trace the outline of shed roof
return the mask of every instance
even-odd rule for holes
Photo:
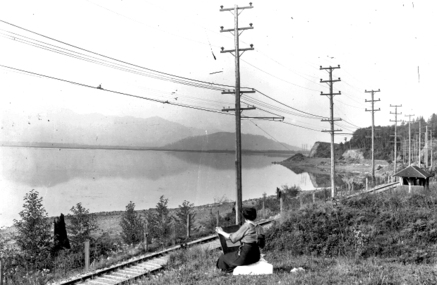
[[[429,172],[420,168],[419,167],[410,165],[402,170],[394,174],[394,176],[403,177],[426,178],[425,179],[432,176]]]

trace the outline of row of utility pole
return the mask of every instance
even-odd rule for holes
[[[252,3],[249,3],[249,6],[240,7],[236,5],[232,8],[225,8],[221,6],[220,11],[223,12],[227,11],[232,13],[234,17],[234,28],[226,29],[222,26],[220,32],[229,32],[233,34],[234,38],[234,49],[227,49],[221,48],[221,53],[231,53],[235,59],[235,90],[222,91],[222,94],[233,94],[235,97],[235,108],[225,108],[221,111],[231,111],[235,112],[236,135],[236,150],[235,157],[236,179],[236,203],[235,207],[236,219],[236,224],[242,224],[241,214],[242,208],[242,178],[241,145],[241,115],[242,111],[255,109],[255,107],[242,108],[240,102],[240,96],[244,93],[254,93],[254,90],[246,90],[242,91],[240,87],[240,57],[246,51],[254,50],[252,43],[249,48],[239,48],[239,37],[243,31],[253,29],[252,23],[247,27],[239,27],[238,18],[242,11],[253,8]],[[339,65],[335,67],[331,66],[327,67],[320,66],[320,70],[326,70],[329,74],[329,80],[324,80],[320,79],[320,83],[327,83],[329,87],[329,93],[325,93],[321,92],[321,96],[329,96],[330,113],[330,117],[321,120],[330,123],[330,129],[322,132],[329,132],[331,136],[331,196],[333,199],[336,195],[335,178],[335,148],[334,139],[336,132],[343,131],[340,129],[335,129],[335,122],[342,119],[334,117],[334,96],[341,95],[341,92],[334,93],[333,84],[342,80],[340,78],[333,80],[333,71],[340,68]],[[371,93],[371,100],[364,100],[371,103],[371,109],[365,111],[372,112],[372,132],[371,136],[372,142],[372,179],[374,182],[375,174],[374,147],[375,131],[375,124],[374,113],[381,110],[374,108],[374,103],[380,101],[380,99],[374,100],[374,94],[381,91],[379,90],[365,90],[365,93]],[[394,155],[395,171],[396,169],[397,145],[398,142],[396,129],[398,120],[397,116],[401,114],[397,112],[397,108],[402,105],[389,105],[395,108],[395,116]],[[409,164],[411,161],[411,135],[410,120],[413,115],[405,115],[409,117]],[[307,144],[301,148],[307,149]],[[420,136],[419,137],[419,146],[420,144]],[[274,120],[275,118],[269,118]]]
[[[371,137],[371,144],[372,150],[371,154],[372,166],[372,183],[374,183],[375,179],[375,171],[374,152],[374,138],[375,140],[374,114],[376,111],[380,111],[380,108],[376,109],[374,107],[374,103],[380,101],[380,99],[375,100],[374,97],[374,93],[379,92],[380,92],[380,89],[376,90],[371,90],[369,91],[365,90],[365,93],[371,93],[371,100],[365,100],[365,102],[370,102],[372,107],[371,110],[365,109],[366,113],[367,111],[372,112],[372,118]]]
[[[398,118],[397,116],[402,114],[403,113],[398,113],[398,107],[402,107],[402,105],[391,105],[390,103],[390,107],[394,107],[395,108],[395,112],[390,112],[390,114],[394,114],[395,116],[395,120],[390,120],[391,122],[395,122],[394,142],[394,161],[393,159],[394,165],[394,173],[392,174],[396,173],[397,169],[397,147],[398,142],[397,137],[397,128]]]

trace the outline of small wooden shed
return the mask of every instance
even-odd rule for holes
[[[416,166],[411,165],[401,170],[393,175],[399,177],[400,177],[400,185],[409,185],[411,190],[412,185],[418,186],[422,186],[426,189],[429,189],[429,178],[433,176],[428,172],[427,171]]]

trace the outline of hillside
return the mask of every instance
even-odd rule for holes
[[[231,151],[235,150],[235,134],[228,132],[220,132],[212,134],[186,138],[170,144],[165,145],[164,148],[168,149],[181,150],[210,151]],[[251,151],[295,151],[300,150],[300,148],[283,143],[277,142],[260,135],[242,134],[242,150]]]
[[[159,117],[139,118],[127,116],[123,117],[111,116],[106,116],[99,114],[78,114],[68,110],[58,110],[49,112],[35,116],[29,116],[14,114],[11,113],[1,117],[0,125],[1,123],[0,136],[3,142],[33,144],[31,143],[60,144],[102,146],[150,147],[159,147],[182,139],[191,136],[197,136],[205,133],[207,131],[212,132],[215,130],[205,130],[187,127],[183,125],[163,119]]]
[[[425,127],[428,126],[428,136],[433,138],[434,156],[434,160],[437,156],[436,148],[437,144],[436,140],[437,134],[437,115],[433,113],[427,121],[422,117],[412,120],[410,125],[411,133],[411,148],[413,154],[414,145],[418,143],[419,126],[422,134],[421,138],[422,150],[422,160],[423,162],[424,154],[423,149],[425,146]],[[375,159],[393,160],[394,150],[394,137],[393,139],[395,128],[393,124],[388,126],[375,126]],[[340,148],[349,149],[362,149],[364,153],[364,157],[368,159],[371,157],[371,127],[360,128],[355,131],[352,138],[346,143],[340,143]],[[397,152],[398,160],[400,160],[404,154],[404,150],[406,151],[405,155],[408,155],[408,149],[409,127],[408,122],[401,122],[397,127],[397,142],[398,148]]]

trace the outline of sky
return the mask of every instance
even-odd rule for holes
[[[238,19],[240,27],[246,27],[252,22],[254,29],[244,31],[240,36],[240,49],[254,45],[254,50],[245,52],[240,58],[241,86],[255,88],[263,93],[245,94],[242,100],[259,108],[253,111],[244,111],[242,115],[254,117],[285,116],[284,123],[255,119],[242,121],[242,132],[268,136],[282,142],[297,146],[304,144],[311,146],[315,141],[330,141],[329,134],[321,131],[329,128],[329,123],[321,121],[320,117],[329,117],[329,98],[319,94],[329,92],[328,85],[319,81],[329,79],[329,73],[319,67],[341,66],[333,71],[333,79],[342,78],[334,84],[334,92],[341,91],[341,95],[334,97],[334,117],[343,119],[335,127],[345,133],[336,135],[336,142],[342,141],[359,127],[371,126],[370,102],[371,95],[364,90],[380,90],[375,96],[375,108],[381,109],[375,115],[375,125],[389,125],[394,118],[392,105],[402,105],[398,119],[406,119],[405,113],[428,118],[435,110],[434,80],[437,74],[435,67],[437,63],[435,32],[437,25],[437,1],[402,1],[398,0],[372,1],[280,1],[273,1],[252,1],[253,9],[243,9]],[[233,107],[234,97],[221,91],[195,87],[111,68],[38,48],[16,40],[25,37],[35,45],[50,43],[73,51],[84,52],[23,30],[20,27],[81,48],[150,69],[191,79],[234,86],[235,80],[234,57],[229,53],[220,53],[220,48],[233,49],[234,39],[231,33],[220,33],[220,26],[229,29],[234,27],[234,15],[230,12],[220,12],[221,4],[226,8],[249,6],[249,1],[149,1],[117,0],[35,1],[1,0],[0,5],[0,65],[11,67],[123,93],[220,111],[224,107]],[[235,118],[230,114],[218,114],[149,101],[27,74],[0,66],[0,116],[2,120],[13,113],[25,116],[45,114],[50,111],[71,110],[79,114],[97,113],[109,116],[132,116],[142,118],[157,116],[192,127],[235,131]]]

